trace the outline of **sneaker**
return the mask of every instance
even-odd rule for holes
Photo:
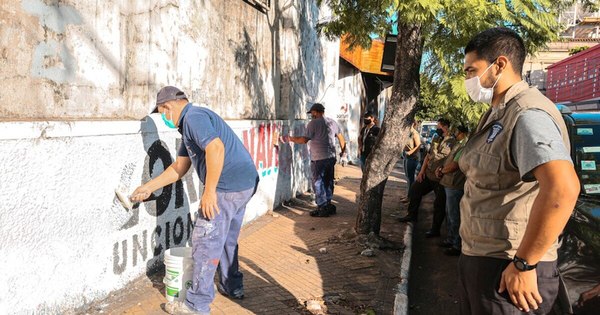
[[[325,206],[326,208],[330,215],[331,214],[335,215],[336,213],[336,206],[333,204],[329,203]]]
[[[209,315],[209,312],[202,312],[193,310],[193,309],[183,302],[179,301],[173,301],[165,304],[165,310],[168,314],[179,315],[186,315],[191,314],[198,315],[196,314],[205,315]]]
[[[235,289],[232,293],[228,293],[224,290],[221,289],[219,285],[218,288],[218,292],[224,296],[229,297],[227,298],[237,299],[241,300],[244,299],[244,291],[243,287],[241,288]]]
[[[313,210],[310,212],[310,216],[317,217],[328,217],[330,212],[326,207],[318,207],[317,209]]]

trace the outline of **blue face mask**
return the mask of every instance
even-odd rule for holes
[[[167,127],[175,129],[176,127],[175,123],[173,121],[171,116],[171,120],[168,119],[167,120],[165,112],[164,114],[163,112],[161,116],[164,122]]]

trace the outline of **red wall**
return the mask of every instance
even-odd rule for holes
[[[547,83],[546,96],[554,102],[576,102],[600,97],[600,44],[553,64],[547,68]]]

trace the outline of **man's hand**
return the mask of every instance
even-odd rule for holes
[[[142,185],[134,190],[130,197],[130,200],[134,202],[141,202],[149,198],[152,192],[152,191],[145,187],[145,185]]]
[[[600,283],[593,288],[589,290],[582,293],[581,294],[577,302],[577,306],[582,307],[583,307],[586,302],[590,300],[599,296],[600,296]]]
[[[537,278],[537,274],[535,269],[528,271],[518,271],[512,262],[505,268],[502,274],[501,280],[498,292],[502,293],[506,290],[513,304],[522,311],[527,312],[531,309],[536,310],[542,302],[542,298],[538,291]]]
[[[216,192],[212,191],[212,192],[205,190],[203,193],[200,203],[200,209],[202,212],[203,216],[209,220],[212,220],[216,215],[220,213],[220,210],[218,206]]]
[[[416,178],[416,181],[420,183],[423,182],[424,178],[424,172],[421,171],[421,173],[420,171]]]
[[[441,178],[445,175],[442,172],[443,167],[438,167],[440,168],[436,169],[435,174],[437,178]]]

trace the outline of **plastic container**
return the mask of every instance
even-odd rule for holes
[[[168,249],[165,253],[164,257],[165,271],[165,276],[162,281],[165,285],[165,296],[168,301],[185,301],[187,291],[192,285],[193,270],[192,247],[180,247]]]

